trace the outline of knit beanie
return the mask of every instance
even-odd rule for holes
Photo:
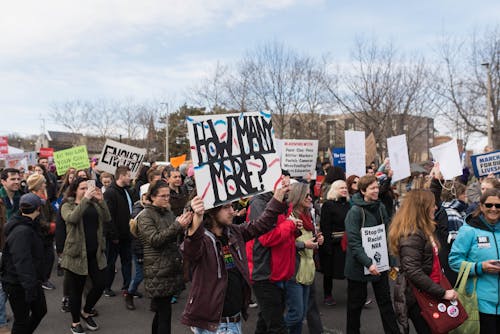
[[[30,175],[27,180],[28,187],[29,191],[35,191],[39,190],[43,183],[46,182],[45,177],[42,175],[36,173],[31,175]]]

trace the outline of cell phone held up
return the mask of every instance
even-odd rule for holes
[[[87,180],[86,183],[87,181],[87,185],[88,189],[92,189],[96,187],[96,183],[95,180]]]

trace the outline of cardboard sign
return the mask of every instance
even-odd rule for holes
[[[405,135],[399,135],[387,139],[388,153],[390,161],[391,168],[393,172],[392,183],[406,178],[410,176],[411,174],[406,137]]]
[[[334,166],[338,166],[344,169],[345,172],[346,168],[346,157],[345,148],[343,147],[339,148],[335,148],[332,150],[333,164]]]
[[[387,245],[387,239],[384,224],[380,224],[372,227],[364,227],[360,229],[361,233],[362,243],[365,253],[373,260],[373,264],[375,264],[379,272],[383,272],[390,269]],[[364,275],[370,275],[368,268],[364,267]]]
[[[366,170],[365,141],[365,131],[345,131],[345,140],[346,162],[346,176],[355,175],[360,177],[366,174]]]
[[[500,150],[483,154],[475,155],[471,156],[472,166],[476,177],[480,177],[485,176],[492,174],[496,175],[500,174]]]
[[[52,148],[40,148],[39,153],[39,157],[42,158],[46,158],[53,157],[54,153],[54,149]]]
[[[58,175],[64,175],[68,169],[68,168],[72,167],[76,169],[82,169],[89,168],[90,166],[87,150],[86,146],[82,146],[84,145],[63,150],[54,152],[54,160],[56,167]]]
[[[371,132],[365,140],[366,154],[365,160],[366,164],[367,165],[374,161],[377,155],[376,141],[373,132]]]
[[[432,155],[434,160],[439,163],[439,167],[442,174],[445,180],[451,180],[455,177],[463,174],[462,167],[456,139],[450,141],[434,147],[429,149]]]
[[[272,126],[271,114],[263,112],[199,116],[187,117],[187,124],[198,195],[204,200],[205,208],[208,209],[247,196],[273,190],[279,183],[281,176],[280,158],[276,153],[274,133]]]
[[[309,172],[313,172],[316,167],[318,148],[318,140],[286,139],[282,140],[281,164],[282,168],[288,171],[292,177],[304,177]]]
[[[102,171],[110,173],[114,175],[117,167],[122,166],[129,166],[131,173],[131,177],[134,178],[139,171],[141,165],[146,153],[146,149],[139,148],[111,140],[107,139],[100,156],[97,168]]]
[[[5,163],[5,168],[14,168],[19,169],[24,168],[25,172],[28,170],[28,166],[32,166],[37,164],[37,152],[23,152],[25,153],[20,153],[8,154],[4,155]]]
[[[4,156],[4,155],[8,154],[8,137],[6,136],[0,136],[0,156]]]

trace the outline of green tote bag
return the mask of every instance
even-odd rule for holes
[[[457,280],[454,289],[457,291],[459,300],[468,314],[468,319],[461,325],[457,328],[449,332],[451,334],[480,334],[480,328],[478,304],[476,290],[477,277],[473,277],[473,289],[469,294],[466,290],[466,286],[471,268],[474,263],[463,261],[461,265]]]

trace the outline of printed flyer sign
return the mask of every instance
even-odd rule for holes
[[[285,139],[282,140],[281,163],[282,168],[288,171],[292,177],[304,177],[309,172],[314,172],[316,165],[318,149],[318,140],[303,140]]]
[[[500,174],[500,150],[498,151],[492,152],[484,154],[477,155],[473,155],[471,158],[473,168],[475,176],[478,177],[486,176],[490,174],[496,175]]]
[[[365,227],[361,228],[362,244],[366,254],[373,260],[373,264],[375,264],[379,272],[383,272],[390,269],[385,228],[385,224],[381,224],[371,227]],[[369,270],[365,266],[364,271],[365,276],[370,274]]]
[[[270,113],[262,112],[254,112],[250,113],[197,116],[187,117],[187,122],[191,153],[195,172],[197,191],[198,195],[204,200],[205,208],[208,209],[247,196],[273,190],[279,183],[281,179],[281,172],[280,159],[276,152],[274,132]]]
[[[98,169],[102,171],[110,173],[114,175],[117,167],[122,166],[129,166],[131,173],[131,177],[134,178],[139,171],[141,165],[146,153],[146,149],[139,148],[111,140],[107,139],[102,151],[98,164]]]

